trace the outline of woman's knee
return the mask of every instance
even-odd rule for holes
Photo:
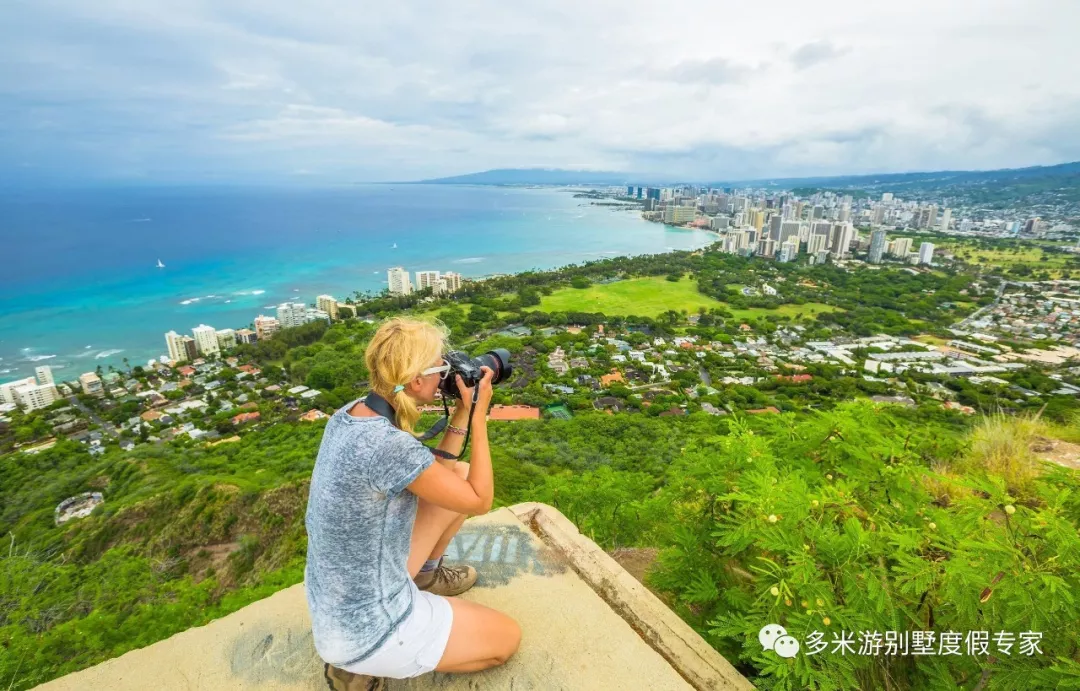
[[[507,617],[508,621],[506,628],[506,639],[505,637],[506,647],[504,652],[500,657],[500,663],[504,663],[517,652],[520,646],[522,636],[522,632],[519,624],[514,619]]]

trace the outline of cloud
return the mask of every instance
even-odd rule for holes
[[[838,47],[827,41],[815,41],[801,46],[792,52],[790,58],[796,69],[805,69],[817,64],[831,60],[847,53],[851,49]]]
[[[555,0],[541,5],[474,0],[451,4],[426,0],[388,3],[378,9],[331,0],[306,1],[100,0],[91,6],[71,0],[9,3],[0,36],[0,182],[114,180],[188,181],[371,180],[422,178],[504,167],[587,167],[639,171],[688,179],[1014,166],[1080,158],[1080,84],[1071,73],[1080,56],[1069,30],[1080,23],[1080,4],[1048,0],[985,0],[977,17],[959,4],[927,0],[887,5],[856,0],[732,5],[695,0],[672,0],[659,20],[655,2],[625,0],[616,6]],[[1045,45],[1055,45],[1055,59],[1046,59]]]
[[[714,85],[720,85],[741,82],[748,78],[758,69],[737,63],[722,57],[715,57],[707,59],[685,60],[660,73],[665,77],[676,82],[693,84],[698,83]]]

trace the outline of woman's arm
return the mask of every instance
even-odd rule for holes
[[[479,385],[478,398],[472,412],[472,430],[470,436],[472,446],[468,479],[463,480],[454,471],[440,463],[434,463],[417,477],[407,488],[414,494],[443,508],[471,515],[479,515],[489,512],[493,503],[494,486],[487,432],[486,418],[492,395],[491,380],[493,371],[484,366],[484,376]],[[464,440],[463,436],[447,432],[437,448],[458,453]],[[472,390],[465,388],[459,376],[458,385],[464,401],[472,401]],[[455,411],[456,419],[466,404],[462,402]],[[456,422],[451,422],[456,426],[463,426]]]

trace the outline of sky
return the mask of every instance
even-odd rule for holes
[[[760,0],[654,0],[509,2],[492,0],[357,2],[318,0],[6,0],[0,4],[0,182],[292,182],[307,184],[420,179],[500,168],[542,167],[621,171],[703,180],[1014,167],[1080,160],[1079,2],[1075,0]]]

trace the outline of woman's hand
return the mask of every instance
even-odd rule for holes
[[[483,376],[478,386],[476,405],[485,415],[490,405],[493,392],[492,386],[493,370],[486,366],[482,366]],[[461,375],[455,375],[457,384],[461,397],[459,404],[465,412],[471,414],[473,403],[473,387],[466,387]]]

